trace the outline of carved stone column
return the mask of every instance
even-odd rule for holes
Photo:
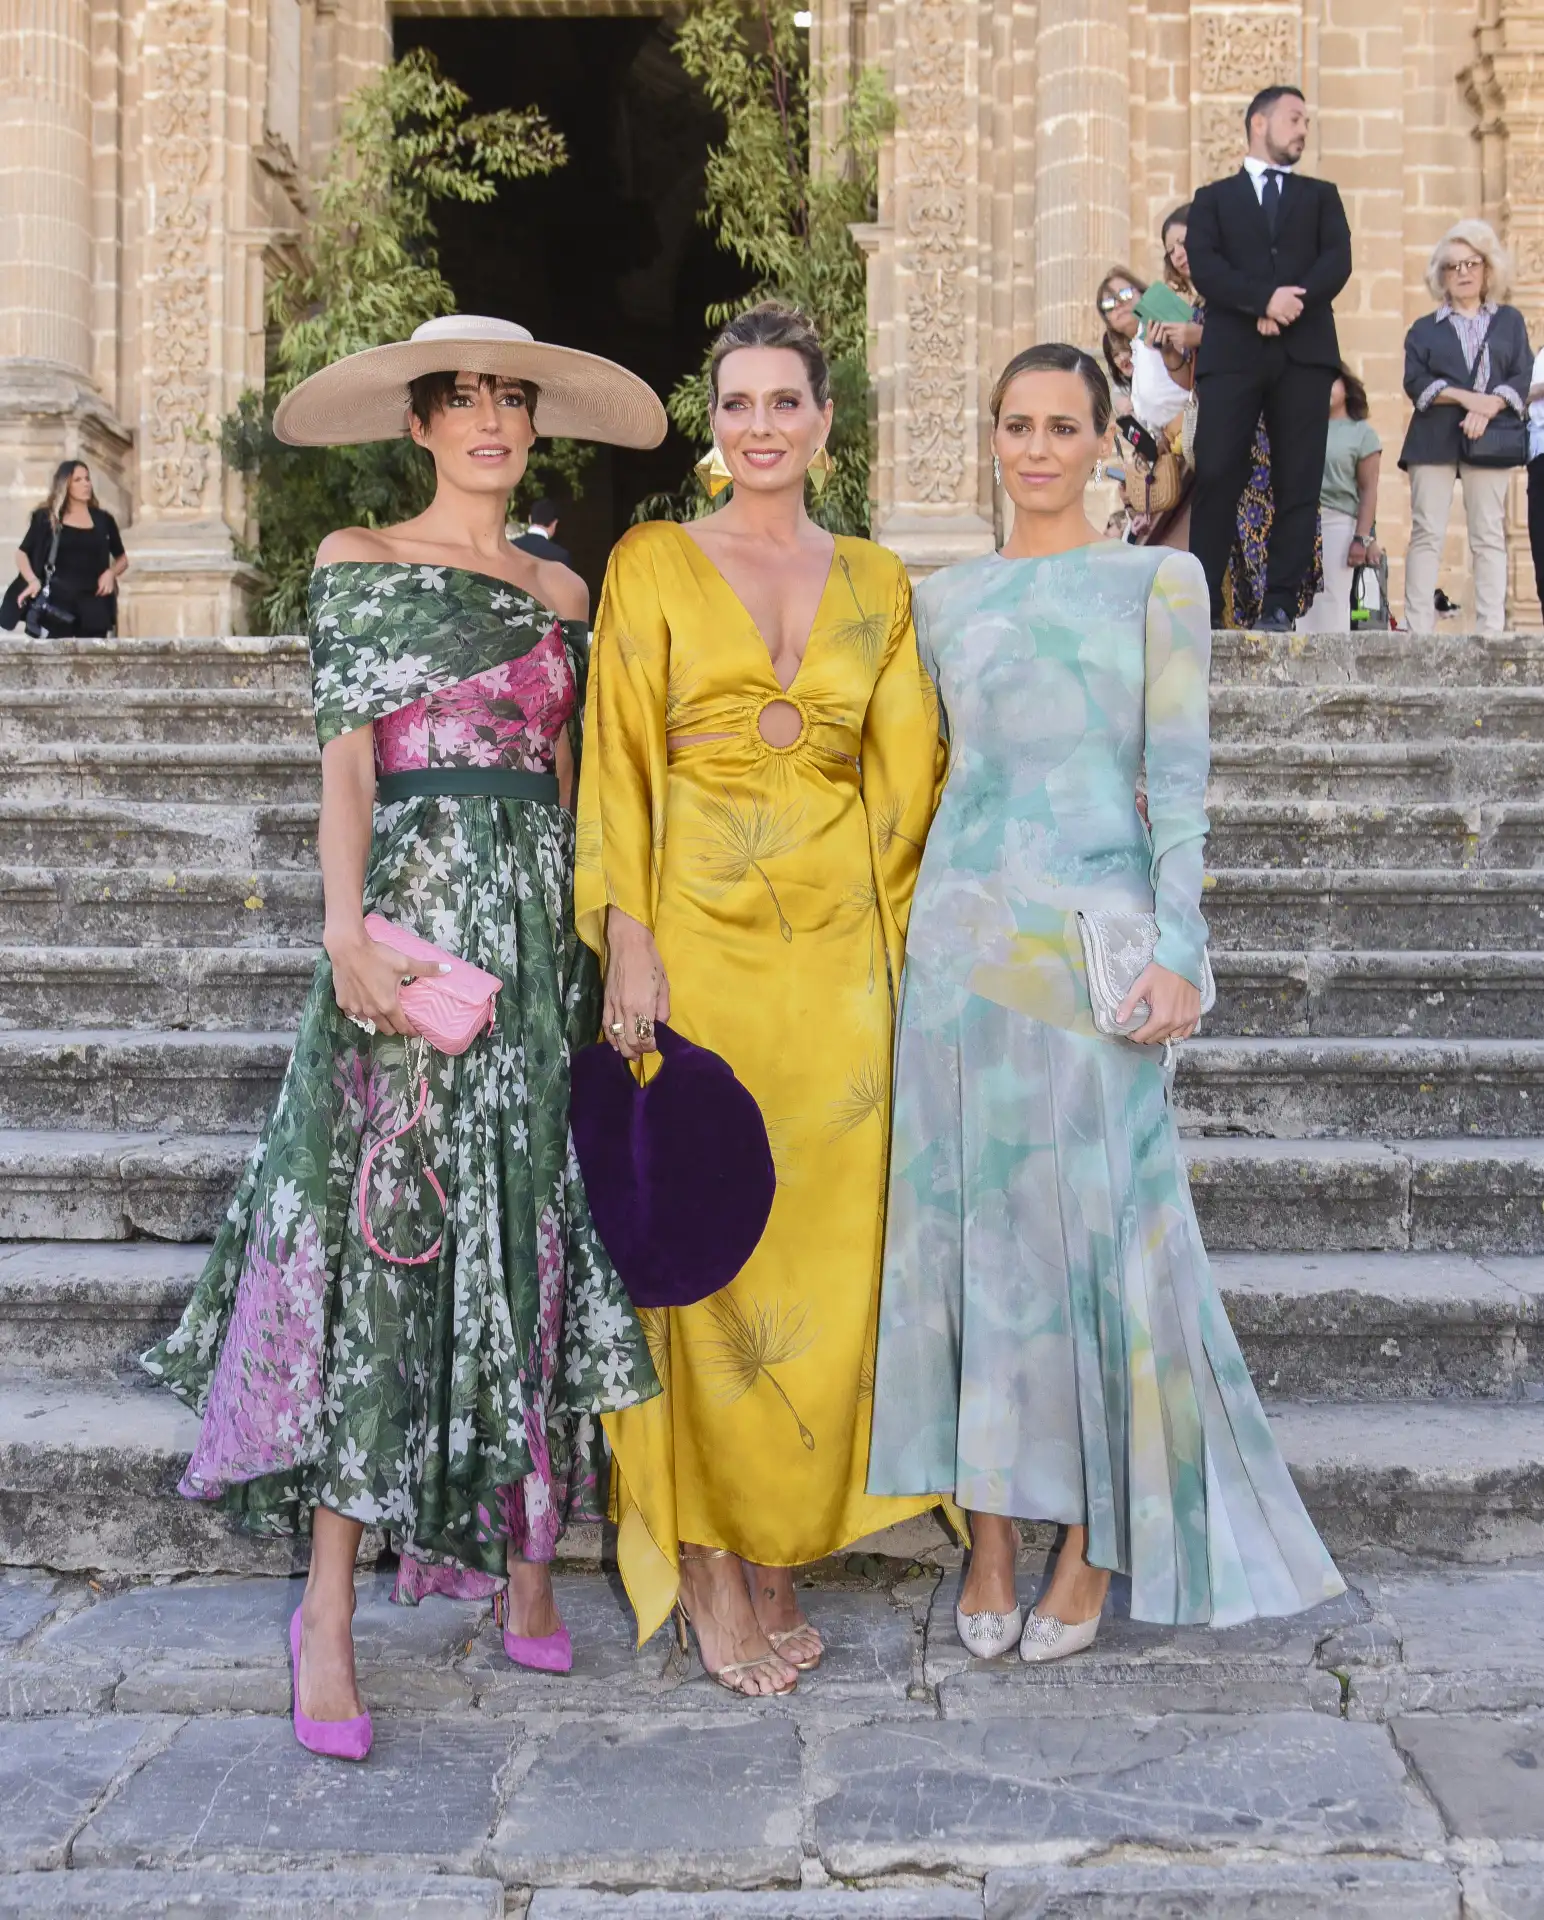
[[[1513,252],[1516,274],[1511,300],[1528,319],[1537,342],[1537,320],[1544,303],[1544,0],[1490,0],[1485,21],[1476,31],[1477,59],[1460,78],[1479,119],[1485,159],[1485,213],[1496,223]],[[1516,626],[1538,627],[1541,618],[1527,533],[1526,486],[1520,473],[1512,488],[1508,510],[1509,623]]]
[[[1128,0],[1039,0],[1035,44],[1035,337],[1081,344],[1091,331],[1090,311],[1096,284],[1110,265],[1127,259],[1130,249]]]
[[[879,17],[880,55],[892,75],[898,121],[881,182],[881,219],[861,236],[871,252],[870,291],[876,338],[874,365],[879,401],[879,454],[875,484],[875,534],[920,573],[991,549],[993,532],[986,440],[983,348],[990,349],[990,315],[982,257],[990,242],[990,189],[981,181],[980,116],[991,109],[982,81],[983,25],[991,0],[886,0]]]
[[[79,455],[93,464],[104,496],[117,506],[127,438],[92,383],[92,213],[89,0],[0,0],[0,499],[5,505],[6,537],[14,543],[61,458]]]
[[[132,633],[222,633],[246,625],[246,596],[255,576],[237,557],[218,445],[219,422],[249,370],[238,365],[233,381],[222,380],[230,351],[228,300],[244,319],[243,250],[229,232],[245,209],[221,188],[244,180],[250,163],[251,127],[232,98],[227,11],[200,0],[147,0],[144,11],[137,124],[143,158],[140,235],[134,275],[138,324],[137,439],[138,514],[129,544],[132,564],[124,599],[124,624]],[[239,514],[239,490],[232,488],[232,506]]]

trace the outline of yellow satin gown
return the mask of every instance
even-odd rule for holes
[[[731,1286],[690,1308],[642,1314],[664,1393],[603,1420],[614,1452],[613,1494],[620,1568],[644,1639],[667,1617],[676,1596],[679,1541],[725,1548],[763,1565],[800,1565],[937,1503],[935,1497],[879,1498],[865,1493],[888,1142],[893,1009],[910,901],[942,771],[936,703],[918,657],[906,571],[892,553],[862,539],[840,537],[799,673],[785,692],[759,630],[717,567],[679,525],[661,522],[634,527],[613,552],[596,618],[580,785],[575,907],[581,937],[604,957],[605,912],[611,904],[653,930],[669,981],[672,1028],[726,1058],[756,1099],[767,1124],[779,1181],[769,1224],[758,1250]],[[764,707],[783,700],[797,710],[802,730],[789,748],[770,746],[758,726]],[[667,734],[729,737],[667,750]]]

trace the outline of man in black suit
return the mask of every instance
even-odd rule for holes
[[[1311,569],[1326,444],[1330,391],[1341,361],[1331,303],[1352,272],[1351,237],[1337,187],[1293,172],[1306,144],[1309,113],[1298,88],[1274,86],[1257,95],[1247,110],[1248,155],[1237,175],[1202,187],[1192,201],[1186,243],[1191,279],[1207,305],[1196,363],[1198,414],[1195,447],[1196,481],[1189,541],[1208,578],[1214,624],[1221,623],[1223,583],[1257,423],[1263,415],[1270,442],[1273,504],[1262,627],[1284,629],[1292,626],[1300,590]]]
[[[535,503],[531,510],[527,532],[513,540],[512,544],[542,560],[555,561],[566,567],[573,566],[570,552],[555,541],[559,514],[557,504],[549,498],[542,498]]]

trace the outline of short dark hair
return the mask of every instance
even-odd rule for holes
[[[445,409],[455,392],[460,374],[456,371],[438,371],[421,376],[409,383],[408,400],[410,414],[424,430],[430,426],[434,417]],[[540,388],[533,382],[522,377],[513,381],[524,393],[527,409],[534,428]],[[507,376],[482,373],[477,375],[479,390],[495,391]]]
[[[1268,114],[1281,98],[1294,97],[1306,104],[1306,98],[1301,89],[1292,84],[1273,84],[1256,94],[1245,111],[1244,118],[1246,137],[1251,136],[1253,119],[1258,114]]]
[[[1045,371],[1071,372],[1078,375],[1089,395],[1094,426],[1101,435],[1108,426],[1114,409],[1109,381],[1097,362],[1085,351],[1067,343],[1039,343],[1020,352],[1006,366],[993,387],[989,404],[994,427],[998,424],[1002,404],[1010,384],[1023,373]]]
[[[559,506],[551,497],[541,497],[530,507],[528,517],[530,524],[551,525],[559,520]]]
[[[1370,413],[1370,402],[1366,386],[1345,362],[1341,360],[1337,374],[1345,388],[1347,413],[1350,418],[1357,421],[1367,421]]]
[[[719,374],[723,361],[736,350],[753,347],[782,348],[795,352],[803,362],[815,403],[823,408],[830,396],[830,379],[828,362],[814,326],[802,312],[774,301],[764,301],[734,317],[718,334],[711,351],[709,373],[712,406],[716,407],[719,399]]]

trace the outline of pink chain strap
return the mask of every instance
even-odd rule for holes
[[[410,1119],[403,1126],[375,1141],[366,1152],[361,1168],[358,1192],[358,1207],[362,1234],[369,1249],[383,1259],[394,1264],[413,1266],[427,1264],[438,1258],[443,1242],[443,1230],[426,1252],[412,1256],[401,1256],[391,1253],[379,1244],[370,1225],[368,1187],[370,1168],[381,1149],[414,1130],[426,1110],[429,1094],[427,1074],[420,1062],[419,1074],[420,1084],[418,1103]],[[431,1166],[424,1160],[423,1175],[439,1200],[443,1215],[446,1204],[445,1193]]]

